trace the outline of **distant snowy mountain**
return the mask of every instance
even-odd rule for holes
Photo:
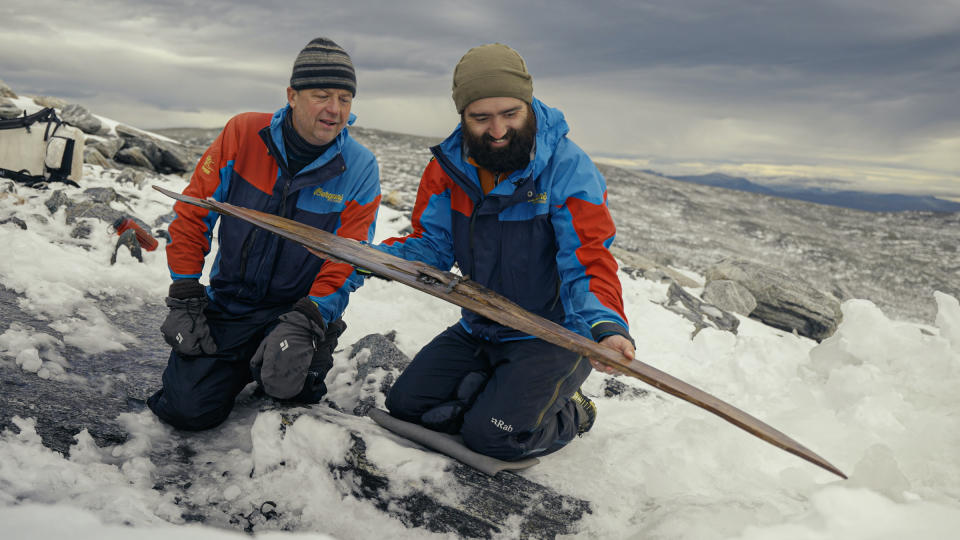
[[[719,173],[711,173],[702,175],[680,176],[664,175],[668,178],[685,182],[775,196],[827,205],[874,212],[926,211],[931,212],[960,212],[960,203],[950,201],[931,196],[908,195],[870,192],[850,190],[835,190],[805,184],[799,181],[792,184],[761,184],[742,177],[737,177]]]

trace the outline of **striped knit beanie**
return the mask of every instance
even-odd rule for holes
[[[289,85],[296,91],[312,88],[334,88],[347,90],[356,96],[356,79],[353,64],[347,52],[330,39],[319,37],[314,39],[300,52],[295,61]]]
[[[528,103],[532,103],[533,91],[532,77],[528,72],[524,60],[515,50],[504,44],[494,43],[471,48],[460,60],[454,70],[453,83],[453,97],[458,113],[462,113],[469,104],[479,99],[493,97],[513,97]]]

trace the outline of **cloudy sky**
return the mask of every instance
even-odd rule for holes
[[[526,58],[538,98],[566,112],[572,138],[595,158],[671,173],[723,172],[752,175],[785,175],[848,180],[855,189],[960,197],[960,0],[664,0],[387,2],[296,0],[271,3],[242,0],[103,0],[88,3],[41,0],[4,0],[0,5],[0,78],[19,94],[58,96],[136,127],[220,126],[234,113],[250,110],[272,111],[282,105],[294,56],[311,38],[325,34],[348,50],[358,71],[359,87],[354,109],[360,126],[444,137],[458,121],[449,95],[453,65],[469,47],[498,40],[513,46]]]

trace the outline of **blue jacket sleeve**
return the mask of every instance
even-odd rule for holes
[[[609,249],[615,238],[615,227],[606,202],[606,188],[604,179],[586,154],[569,141],[564,142],[569,146],[552,167],[554,180],[551,194],[552,220],[556,234],[558,247],[557,262],[562,284],[560,297],[566,311],[582,318],[590,328],[594,339],[599,340],[611,334],[619,334],[629,338],[629,329],[623,306],[622,289],[617,273],[617,264]]]
[[[335,232],[339,236],[366,242],[372,242],[374,235],[377,215],[381,198],[378,165],[374,156],[370,153],[362,166],[355,165],[347,171],[360,169],[353,174],[350,183],[358,186],[351,199],[347,201],[340,217],[340,222]],[[363,284],[364,278],[349,264],[327,260],[321,268],[310,290],[309,297],[317,306],[325,321],[332,321],[341,317],[347,305],[349,295]]]

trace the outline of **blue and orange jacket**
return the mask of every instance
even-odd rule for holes
[[[378,162],[370,151],[351,138],[345,128],[325,153],[292,177],[286,169],[286,156],[281,131],[284,117],[290,110],[288,106],[274,113],[243,113],[232,118],[202,157],[184,194],[202,198],[212,197],[216,200],[281,216],[346,237],[368,242],[372,240],[380,198]],[[338,319],[346,307],[349,294],[364,282],[350,265],[318,258],[302,247],[238,219],[224,216],[218,231],[219,248],[211,271],[208,295],[213,303],[223,310],[238,315],[264,308],[274,308],[291,305],[308,294],[315,303],[326,321]],[[173,279],[201,277],[205,255],[209,254],[212,231],[220,215],[179,201],[174,207],[178,217],[169,226],[171,241],[167,247],[168,265]],[[351,113],[350,124],[356,119]]]
[[[408,260],[418,260],[446,270],[456,263],[464,275],[516,302],[524,308],[596,341],[613,333],[629,337],[616,262],[608,250],[615,237],[615,228],[607,206],[605,181],[588,156],[565,136],[569,129],[562,113],[534,99],[533,108],[537,123],[534,157],[525,169],[516,171],[485,195],[478,179],[477,168],[465,159],[461,125],[443,143],[431,149],[434,156],[423,173],[412,218],[412,233],[404,237],[387,239],[377,248]],[[465,309],[460,322],[472,335],[495,342],[530,338],[525,334],[501,325]]]

